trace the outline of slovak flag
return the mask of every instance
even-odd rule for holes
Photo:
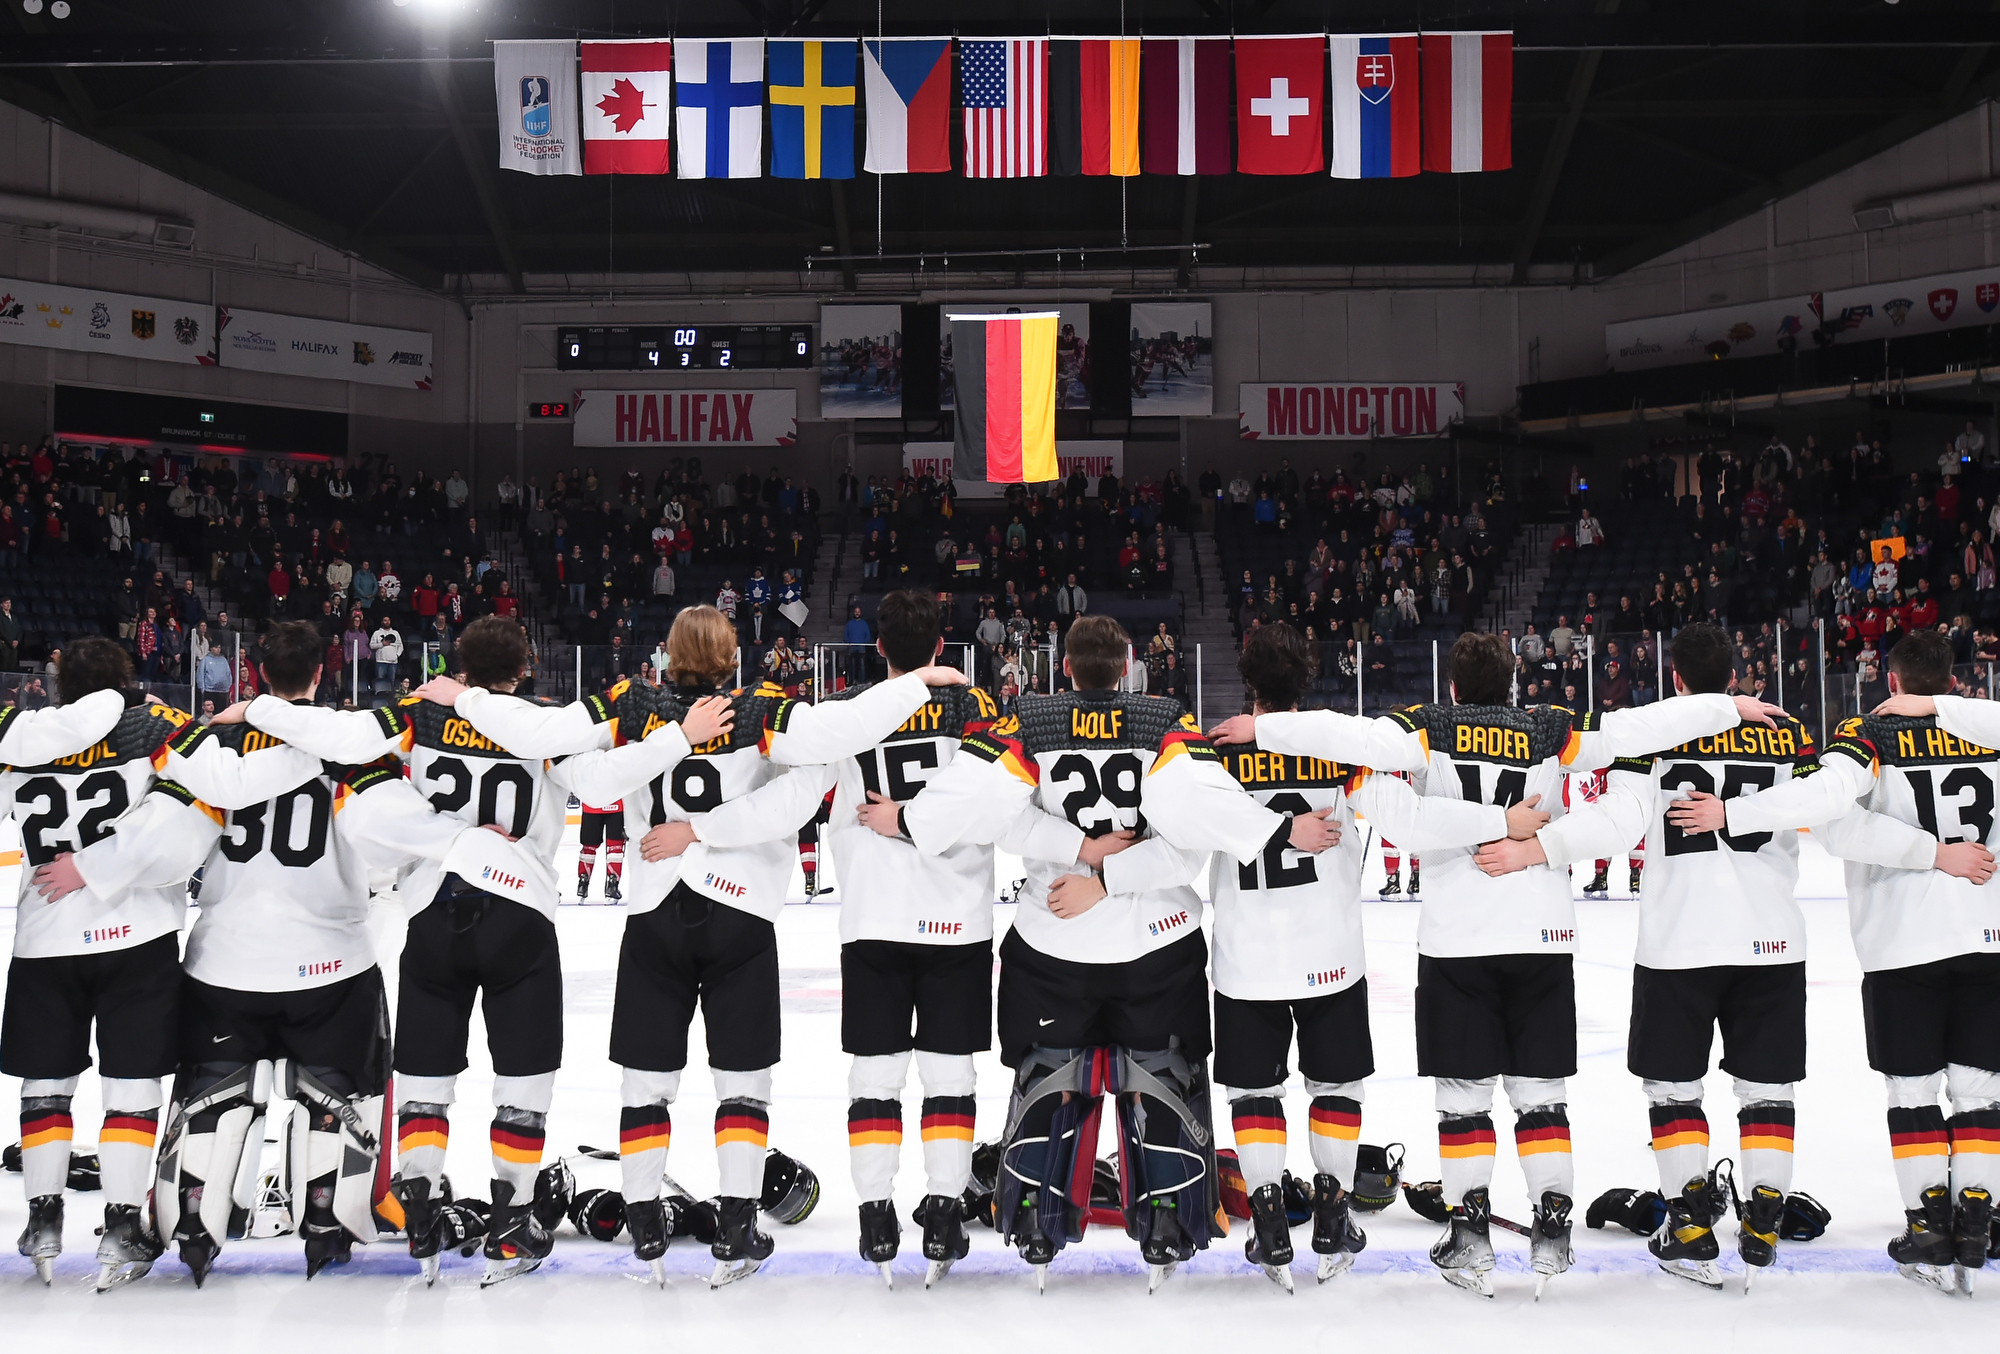
[[[665,174],[669,169],[672,42],[667,40],[607,40],[581,42],[581,114],[585,174]]]
[[[1440,32],[1421,35],[1423,168],[1430,172],[1475,172],[1511,169],[1511,130],[1513,34],[1506,32]]]
[[[876,174],[948,172],[951,168],[950,146],[951,44],[949,37],[864,41],[863,56],[867,135],[865,170]]]
[[[1323,35],[1279,37],[1240,37],[1235,40],[1238,144],[1237,171],[1246,174],[1283,175],[1318,173],[1324,167],[1324,89],[1321,64],[1326,43]]]
[[[680,39],[674,39],[675,65],[680,78],[676,111],[680,136],[679,178],[761,178],[764,89],[764,39]]]
[[[1400,177],[1417,175],[1422,168],[1420,149],[1419,44],[1417,34],[1333,35],[1328,39],[1331,56],[1332,176],[1344,178]]]

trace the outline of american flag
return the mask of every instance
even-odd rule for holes
[[[1047,102],[1048,68],[1046,39],[960,41],[965,137],[965,175],[969,177],[1041,177],[1047,174]]]

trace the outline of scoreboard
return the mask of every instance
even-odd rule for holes
[[[562,370],[618,371],[705,370],[812,368],[815,364],[811,325],[568,326],[557,330],[557,369]]]

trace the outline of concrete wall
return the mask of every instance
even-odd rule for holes
[[[777,273],[767,278],[531,277],[532,298],[495,296],[485,279],[471,279],[469,306],[415,288],[315,241],[7,105],[0,105],[0,188],[180,214],[197,223],[191,253],[0,224],[0,273],[429,331],[439,339],[435,390],[423,392],[0,345],[0,441],[47,432],[49,388],[59,382],[346,411],[352,449],[440,475],[460,465],[486,486],[506,472],[543,479],[560,467],[590,464],[615,475],[620,453],[571,448],[569,424],[526,421],[528,403],[570,397],[577,388],[791,385],[799,392],[800,444],[708,458],[710,474],[747,462],[826,484],[850,460],[862,474],[891,472],[897,463],[892,426],[820,422],[813,375],[583,376],[554,370],[554,327],[568,323],[816,321],[825,278]],[[1186,424],[1146,423],[1127,450],[1133,473],[1154,476],[1173,466],[1311,464],[1392,467],[1440,455],[1436,446],[1392,449],[1336,443],[1244,444],[1234,436],[1237,385],[1268,380],[1464,380],[1472,415],[1503,415],[1521,383],[1601,371],[1605,322],[1993,263],[1991,213],[1862,234],[1851,219],[1858,202],[1990,176],[1996,111],[1990,103],[1659,259],[1600,283],[1574,286],[1556,269],[1511,288],[1476,270],[1322,270],[1318,276],[1202,271],[1197,291],[1215,304],[1218,415]],[[1071,276],[1060,285],[911,292],[907,300],[1133,296],[1130,278]],[[1592,437],[1613,450],[1646,435]]]

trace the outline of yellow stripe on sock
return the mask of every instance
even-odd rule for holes
[[[747,1144],[761,1149],[767,1146],[767,1133],[744,1129],[729,1129],[716,1133],[715,1140],[718,1147],[736,1144]]]
[[[68,1142],[73,1140],[73,1127],[55,1127],[25,1136],[22,1141],[23,1151],[57,1142]]]
[[[419,1132],[404,1135],[399,1140],[399,1149],[405,1152],[420,1148],[433,1148],[440,1151],[446,1150],[448,1143],[448,1134],[433,1132]]]
[[[1794,1140],[1788,1137],[1759,1135],[1740,1137],[1740,1146],[1742,1151],[1757,1150],[1767,1150],[1791,1153],[1794,1149]]]
[[[1652,1147],[1656,1152],[1673,1148],[1698,1146],[1705,1147],[1709,1145],[1709,1135],[1701,1132],[1684,1132],[1662,1136],[1657,1136],[1652,1139]]]
[[[100,1132],[99,1139],[100,1145],[108,1143],[126,1144],[149,1149],[155,1145],[156,1133],[119,1129],[105,1129]]]
[[[1234,1131],[1234,1141],[1239,1145],[1287,1145],[1287,1133],[1281,1129],[1256,1129],[1245,1128]]]
[[[850,1147],[871,1146],[899,1146],[902,1141],[902,1133],[879,1130],[850,1132],[849,1137]],[[733,1140],[730,1136],[720,1136],[718,1142]],[[749,1140],[747,1134],[744,1138],[735,1140]]]
[[[1459,1159],[1494,1156],[1496,1152],[1495,1144],[1491,1142],[1483,1142],[1474,1144],[1446,1146],[1440,1145],[1440,1157],[1447,1159]]]
[[[667,1150],[670,1144],[671,1133],[661,1133],[656,1135],[620,1141],[620,1155],[633,1155],[651,1150]]]
[[[921,1130],[921,1137],[923,1142],[956,1140],[970,1142],[974,1140],[974,1129],[970,1126],[941,1126],[937,1127],[926,1127]]]
[[[1570,1142],[1566,1139],[1543,1139],[1540,1140],[1517,1141],[1517,1156],[1523,1156],[1556,1153],[1569,1154],[1572,1150]]]
[[[538,1165],[542,1158],[542,1151],[507,1146],[496,1142],[490,1145],[493,1156],[513,1164]]]

